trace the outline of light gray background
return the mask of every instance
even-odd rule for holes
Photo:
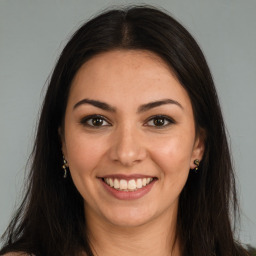
[[[32,147],[38,112],[43,98],[46,80],[52,69],[60,52],[71,33],[86,20],[99,11],[111,5],[116,5],[134,3],[143,3],[138,1],[73,0],[0,0],[0,234],[4,231],[16,203],[18,203],[21,196],[21,189],[24,177],[26,163]],[[242,212],[242,222],[240,236],[242,241],[256,246],[256,174],[255,170],[256,150],[256,21],[256,0],[149,0],[143,2],[165,8],[189,30],[199,43],[205,54],[213,74],[230,136],[234,161],[237,173]]]

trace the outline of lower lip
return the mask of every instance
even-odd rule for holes
[[[155,179],[149,184],[135,191],[120,191],[113,188],[108,185],[101,179],[100,179],[103,186],[111,195],[118,199],[123,200],[133,200],[138,199],[149,193],[153,186],[156,181],[156,179]]]

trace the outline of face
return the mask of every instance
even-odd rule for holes
[[[176,213],[180,194],[186,182],[190,169],[195,168],[194,159],[201,160],[203,153],[203,143],[200,136],[196,136],[194,118],[190,98],[184,89],[172,73],[171,69],[157,56],[151,52],[134,50],[117,50],[95,56],[83,65],[76,75],[72,83],[65,115],[64,130],[62,137],[62,150],[68,163],[73,182],[84,199],[85,213],[87,220],[94,218],[104,223],[110,223],[117,226],[137,226],[159,219],[164,215],[172,215]]]

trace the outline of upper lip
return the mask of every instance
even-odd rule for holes
[[[102,179],[106,178],[119,179],[129,180],[133,179],[146,178],[156,178],[155,176],[140,174],[124,175],[126,174],[113,174],[109,175],[106,175],[98,177],[99,178],[104,178]]]

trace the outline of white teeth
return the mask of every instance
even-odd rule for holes
[[[118,190],[129,191],[134,191],[143,187],[147,185],[152,181],[153,181],[153,178],[141,178],[128,180],[128,181],[123,179],[119,180],[116,177],[115,179],[109,178],[104,178],[105,183],[109,185],[111,187],[113,187]]]
[[[120,181],[120,189],[123,190],[127,190],[127,181],[122,179]]]
[[[138,188],[142,188],[142,179],[137,179],[137,185],[136,183],[137,187]]]
[[[114,182],[114,187],[115,189],[119,189],[120,188],[119,181],[120,180],[115,179]]]
[[[109,185],[112,187],[114,187],[114,182],[110,177],[109,181]]]
[[[137,188],[135,180],[133,179],[134,180],[129,180],[128,185],[128,189],[131,190],[135,190]]]

